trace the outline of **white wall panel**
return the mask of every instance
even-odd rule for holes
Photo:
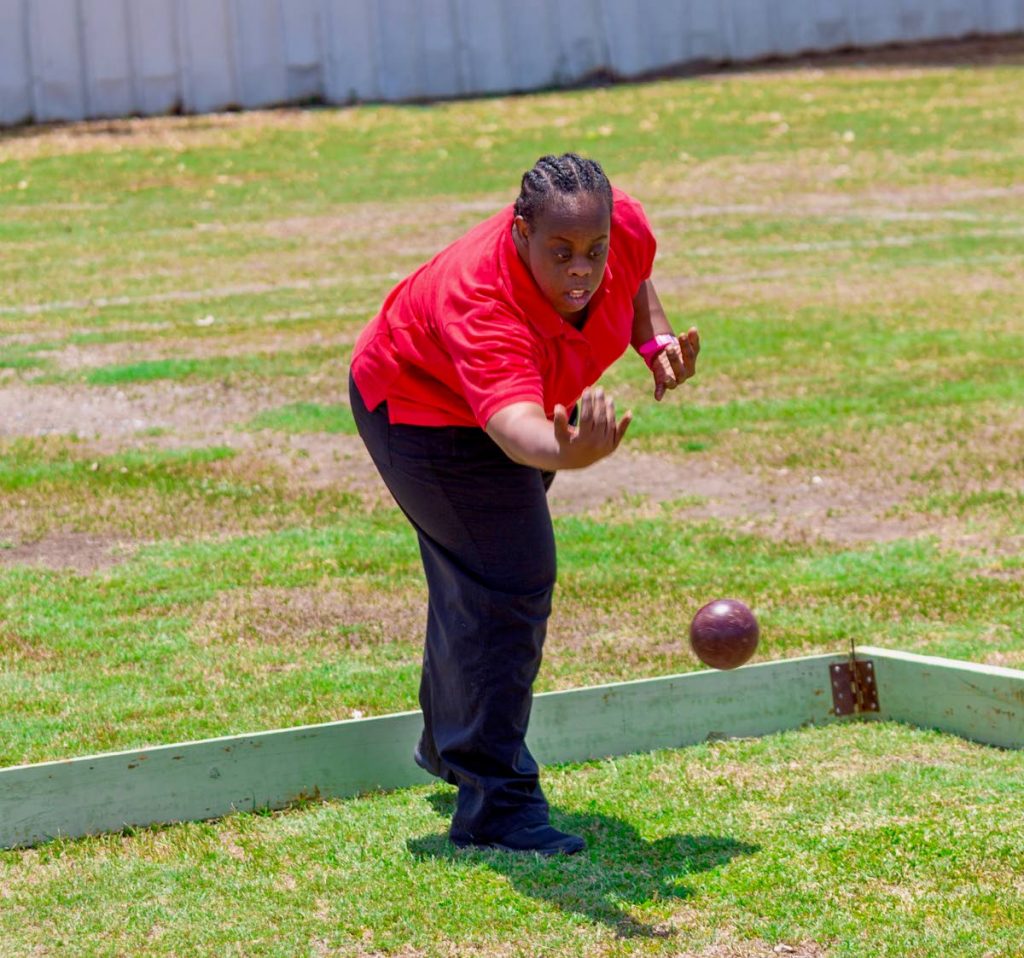
[[[608,66],[607,42],[602,25],[599,3],[594,0],[561,0],[549,5],[549,27],[556,41],[557,57],[555,69],[548,82],[573,82]]]
[[[421,88],[420,39],[422,35],[423,4],[417,0],[377,0],[377,27],[376,42],[377,86],[382,97],[387,100],[399,100],[415,97]]]
[[[135,96],[139,112],[147,115],[164,113],[180,108],[183,104],[183,97],[178,40],[179,36],[176,0],[128,0],[127,9],[131,41]]]
[[[461,39],[456,25],[452,0],[420,0],[419,94],[429,97],[446,96],[466,92],[460,56]]]
[[[836,49],[849,45],[852,41],[849,4],[846,0],[775,0],[775,12],[773,20],[774,35],[778,41],[778,52],[783,55]]]
[[[370,0],[323,0],[322,12],[325,28],[325,97],[331,103],[346,103],[361,99],[375,99],[381,96],[377,81],[376,47],[377,43],[377,21],[374,3]]]
[[[1024,0],[986,0],[983,6],[985,11],[983,31],[987,33],[1009,33],[1021,29],[1024,22]]]
[[[535,89],[554,84],[560,67],[561,51],[554,33],[554,19],[549,16],[550,6],[545,0],[521,0],[513,4],[503,3],[499,4],[502,26],[506,36],[506,46],[512,80],[512,89],[521,90]]]
[[[632,3],[623,3],[619,0],[602,0],[603,26],[606,34],[609,59],[612,71],[618,76],[633,76],[669,67],[686,61],[688,57],[687,33],[684,16],[687,11],[686,0],[636,0]]]
[[[478,0],[456,0],[455,7],[456,27],[459,38],[458,56],[460,61],[463,92],[493,93],[511,89],[516,85],[514,75],[510,67],[508,45],[509,39],[499,10]]]
[[[323,35],[324,30],[319,0],[282,0],[281,28],[283,33],[287,100],[300,102],[322,95],[324,91],[324,78],[322,66],[326,46]]]
[[[956,36],[982,32],[985,28],[984,4],[965,3],[960,0],[935,0],[936,13],[933,23],[933,37]]]
[[[917,39],[913,30],[909,33],[904,32],[907,24],[913,24],[914,18],[912,9],[904,9],[915,5],[906,0],[858,0],[854,7],[854,44],[867,47],[882,45],[904,40]]]
[[[733,0],[725,5],[728,11],[729,27],[728,35],[730,60],[748,60],[760,58],[770,55],[774,52],[792,52],[792,50],[782,50],[777,46],[773,33],[773,7],[762,0]]]
[[[236,71],[236,57],[231,27],[232,23],[229,7],[230,0],[178,0],[178,31],[184,106],[190,112],[207,112],[239,105],[240,101]]]
[[[235,39],[236,75],[239,100],[242,106],[249,108],[282,103],[288,99],[284,37],[280,0],[231,0],[231,24]]]
[[[934,34],[932,24],[936,11],[937,0],[901,0],[893,5],[893,12],[895,19],[896,38],[911,41],[916,41],[930,39]]]
[[[0,0],[0,125],[18,124],[33,117],[32,72],[29,56],[27,3],[23,0]]]
[[[79,10],[76,0],[34,0],[29,5],[29,35],[35,119],[43,121],[76,120],[86,116],[85,77],[82,60],[82,47],[79,31]]]
[[[126,0],[80,0],[82,16],[83,63],[86,76],[86,109],[89,116],[102,117],[116,117],[134,112],[136,108],[129,27]]]
[[[851,6],[844,0],[813,0],[813,16],[808,18],[811,35],[806,42],[806,49],[818,51],[842,48],[853,42],[853,33],[851,25]]]
[[[689,63],[741,61],[796,53],[1024,30],[1024,0],[561,0],[557,4],[544,0],[0,0],[0,124],[173,111],[205,112],[232,106],[254,107],[320,98],[337,104],[361,100],[399,100],[535,89],[576,82],[600,70],[627,77]]]
[[[729,59],[731,42],[727,35],[729,28],[725,4],[719,0],[689,0],[687,30],[689,38],[689,49],[687,59],[696,62],[719,62]]]

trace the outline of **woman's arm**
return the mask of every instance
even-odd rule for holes
[[[541,405],[533,402],[517,402],[501,409],[491,417],[486,426],[486,432],[513,461],[544,470],[574,469],[586,467],[615,451],[624,436],[632,417],[628,411],[617,422],[613,400],[599,388],[584,390],[579,406],[579,416],[576,426],[569,426],[566,409],[559,404],[555,407],[553,420],[548,420]]]
[[[696,327],[691,327],[685,335],[679,337],[656,356],[650,364],[655,383],[655,400],[660,401],[667,389],[673,389],[695,374],[695,366],[700,347],[699,335]],[[658,335],[674,335],[673,331],[651,281],[645,279],[633,301],[634,314],[631,343],[635,350]]]

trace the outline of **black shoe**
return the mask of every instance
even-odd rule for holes
[[[562,832],[547,824],[538,824],[521,827],[503,836],[499,839],[488,841],[474,841],[464,833],[451,832],[450,838],[457,847],[468,848],[490,849],[511,852],[530,852],[541,855],[550,856],[561,854],[569,855],[578,853],[586,847],[584,839],[579,836]]]

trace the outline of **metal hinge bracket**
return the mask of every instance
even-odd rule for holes
[[[873,660],[858,659],[851,643],[849,662],[832,664],[829,668],[833,695],[833,713],[838,716],[879,711],[878,692]]]

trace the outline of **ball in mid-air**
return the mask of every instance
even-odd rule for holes
[[[701,607],[693,618],[690,628],[690,642],[695,653],[702,662],[713,668],[726,670],[739,667],[749,660],[757,648],[760,633],[758,622],[752,611],[741,601],[734,599],[717,599]]]

